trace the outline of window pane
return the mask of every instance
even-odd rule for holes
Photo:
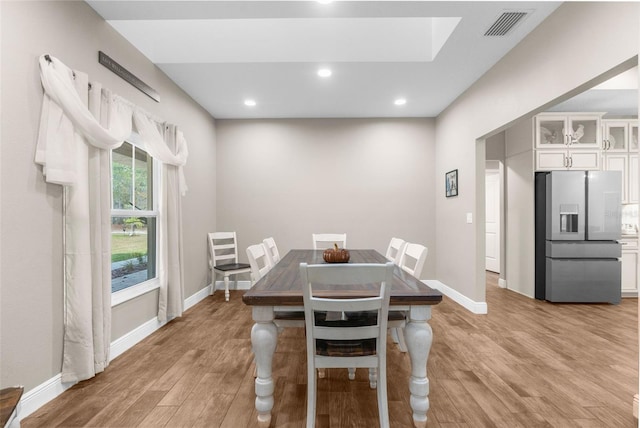
[[[135,155],[135,209],[144,210],[152,210],[153,205],[152,194],[152,164],[153,166],[152,158],[143,150],[136,148]]]
[[[128,143],[124,143],[119,148],[112,150],[112,197],[113,209],[133,209],[132,205],[132,182],[133,178],[132,169],[132,145]]]
[[[112,293],[156,277],[156,217],[117,217],[113,216],[112,221],[112,231],[111,235],[112,251],[111,265],[112,279]]]

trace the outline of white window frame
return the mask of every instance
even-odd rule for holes
[[[162,182],[161,169],[162,163],[153,157],[144,149],[140,143],[140,138],[138,134],[134,132],[125,142],[145,152],[152,159],[153,171],[152,177],[153,183],[153,209],[144,211],[132,209],[131,210],[113,209],[110,210],[110,217],[118,216],[125,217],[140,217],[143,212],[145,214],[141,216],[155,216],[156,222],[156,237],[155,241],[156,267],[156,277],[131,286],[121,290],[111,293],[111,306],[114,307],[123,303],[160,288],[159,272],[164,268],[161,266],[162,258],[160,252],[160,246],[161,232],[160,227],[162,214],[159,208]],[[111,206],[113,208],[113,193],[112,195],[113,184],[111,184]],[[110,154],[110,165],[111,171],[113,171],[112,154]]]

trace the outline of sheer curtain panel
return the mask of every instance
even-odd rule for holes
[[[59,60],[48,55],[41,55],[39,62],[44,93],[35,161],[41,165],[47,182],[64,186],[63,216],[64,220],[64,268],[65,300],[62,382],[75,382],[87,379],[104,370],[108,364],[111,332],[111,173],[109,151],[118,147],[131,135],[134,123],[144,142],[147,151],[163,163],[163,181],[166,185],[163,196],[165,205],[161,217],[166,224],[161,231],[161,257],[165,262],[160,273],[161,288],[158,315],[161,322],[181,314],[183,305],[183,270],[180,196],[187,190],[182,170],[187,158],[187,146],[181,132],[171,126],[170,138],[165,141],[156,124],[142,111],[96,82],[89,83],[88,74],[70,69]]]

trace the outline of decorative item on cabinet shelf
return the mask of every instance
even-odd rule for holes
[[[574,143],[579,144],[580,140],[584,135],[584,125],[580,124],[579,124],[576,131],[571,130],[571,132],[566,136],[568,137],[569,145],[574,144]],[[563,134],[564,132],[564,127],[563,129]]]

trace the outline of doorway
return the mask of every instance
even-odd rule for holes
[[[501,274],[501,224],[502,220],[501,211],[501,203],[502,199],[501,190],[501,166],[499,161],[487,161],[485,173],[485,223],[485,270]]]

